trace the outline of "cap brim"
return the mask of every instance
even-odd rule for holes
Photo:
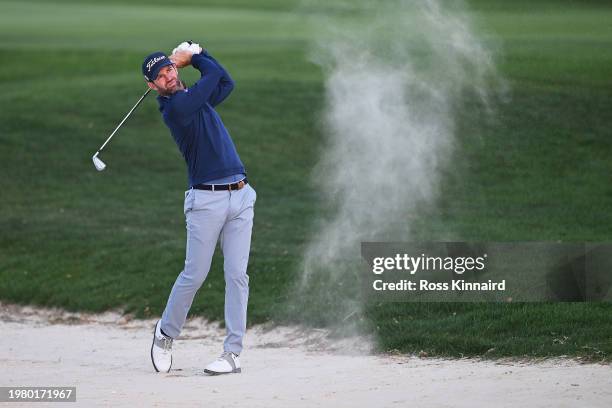
[[[154,70],[149,77],[148,77],[150,81],[153,81],[158,78],[157,77],[159,73],[159,72],[164,66],[173,65],[173,62],[168,58],[167,58],[157,66],[156,66]]]

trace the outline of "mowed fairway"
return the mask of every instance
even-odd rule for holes
[[[95,171],[90,158],[146,88],[139,69],[144,56],[155,49],[170,52],[180,41],[191,39],[203,45],[224,64],[236,81],[236,89],[219,111],[233,138],[258,195],[249,273],[251,286],[249,322],[286,321],[287,290],[298,274],[303,250],[311,236],[321,194],[309,177],[325,134],[320,122],[324,101],[323,73],[307,59],[312,29],[290,1],[201,1],[154,2],[0,1],[0,86],[0,300],[97,312],[117,307],[145,318],[161,314],[170,289],[184,262],[185,231],[182,202],[187,183],[184,163],[150,96],[128,121],[102,156],[109,167],[102,174]],[[459,116],[459,139],[472,141],[459,146],[437,207],[418,218],[418,239],[492,241],[610,241],[612,237],[612,142],[612,5],[597,1],[558,1],[538,2],[473,1],[474,19],[481,32],[502,46],[498,69],[510,86],[510,101],[498,106],[494,121],[485,121],[471,108]],[[371,304],[366,311],[383,349],[451,356],[580,356],[594,360],[609,360],[612,355],[612,306],[608,304]],[[222,258],[218,257],[190,312],[217,320],[223,318]],[[198,78],[190,67],[182,74],[189,84]],[[477,143],[463,135],[479,135]]]

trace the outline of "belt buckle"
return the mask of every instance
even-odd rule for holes
[[[239,190],[243,188],[245,184],[243,180],[240,181],[236,183],[228,184],[228,190],[231,191],[235,190]],[[236,187],[232,188],[235,184]]]

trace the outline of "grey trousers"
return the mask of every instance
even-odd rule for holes
[[[216,246],[219,239],[224,259],[225,295],[225,319],[227,334],[224,344],[224,350],[240,354],[243,348],[242,341],[246,331],[246,320],[249,289],[249,279],[247,272],[256,195],[255,190],[248,184],[240,190],[228,191],[188,190],[185,194],[184,211],[186,218],[187,237],[185,267],[176,280],[174,284],[161,320],[161,329],[168,335],[174,338],[179,336],[196,293],[208,275]]]

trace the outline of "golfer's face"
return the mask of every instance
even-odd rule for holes
[[[157,86],[158,90],[164,93],[175,93],[179,85],[178,71],[176,69],[174,65],[169,65],[161,68],[156,79],[152,82]]]

